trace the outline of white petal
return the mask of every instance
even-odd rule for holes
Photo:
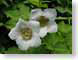
[[[22,38],[20,36],[16,41],[16,42],[18,46],[21,50],[27,50],[31,47],[37,47],[41,45],[41,40],[38,34],[36,33],[34,33],[32,39],[31,40],[27,40],[26,42],[26,40],[22,40]]]
[[[54,21],[56,19],[57,13],[55,9],[52,9],[48,8],[50,9],[45,9],[44,12],[44,14],[42,14],[51,20]]]
[[[54,22],[53,22],[49,24],[48,28],[48,32],[50,33],[54,32],[57,32],[58,27],[56,26],[58,25]]]
[[[16,41],[16,45],[17,44],[19,49],[22,50],[28,50],[28,49],[30,46],[27,42],[21,39],[20,40],[20,36]]]
[[[34,9],[33,11],[32,9],[30,20],[33,19],[31,20],[36,20],[41,14],[42,16],[42,12],[41,9]]]
[[[35,33],[34,33],[32,38],[30,42],[28,43],[32,46],[30,47],[37,47],[41,45],[41,40],[39,34]]]
[[[19,19],[19,20],[16,25],[16,29],[19,30],[25,27],[27,27],[27,22],[20,18]]]
[[[42,37],[42,38],[46,36],[48,31],[47,26],[46,27],[40,28],[40,32],[39,33],[40,37]]]
[[[13,28],[8,35],[12,40],[14,40],[18,38],[19,34],[16,30],[17,29]]]
[[[39,33],[40,29],[40,23],[37,21],[29,21],[29,26],[31,26],[33,31]]]

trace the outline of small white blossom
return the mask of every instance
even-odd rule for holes
[[[45,37],[48,32],[50,33],[53,32],[57,32],[57,25],[55,21],[57,14],[55,9],[46,9],[42,11],[41,9],[33,9],[31,12],[30,20],[37,21],[40,23],[40,32],[39,33],[40,37]]]
[[[39,22],[35,21],[31,21],[27,22],[20,18],[15,27],[10,31],[9,36],[11,39],[16,41],[16,43],[21,50],[27,50],[32,47],[37,47],[41,45],[41,40],[39,34],[38,34],[40,30],[40,27]]]

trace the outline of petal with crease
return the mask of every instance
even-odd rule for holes
[[[48,31],[47,26],[46,27],[40,28],[40,32],[39,33],[40,37],[42,37],[42,38],[46,36]]]
[[[33,31],[39,33],[40,29],[40,23],[37,21],[29,21],[29,27],[32,27]]]
[[[49,33],[53,32],[57,32],[57,25],[54,21],[53,23],[49,25],[48,30]]]
[[[41,45],[41,40],[39,34],[35,33],[34,32],[31,40],[31,42],[29,42],[32,48],[33,47],[37,47]]]
[[[40,16],[42,13],[41,9],[34,9],[33,11],[32,9],[30,20],[33,19],[31,20],[36,20],[38,16]]]
[[[57,13],[55,9],[46,9],[45,8],[44,13],[43,15],[50,19],[50,20],[54,21],[57,15]]]
[[[27,41],[26,40],[22,40],[22,38],[20,36],[16,41],[16,42],[18,46],[21,50],[27,50],[31,47],[37,47],[41,45],[41,40],[38,34],[34,33],[32,39]]]
[[[25,27],[27,27],[27,25],[28,23],[21,18],[19,18],[19,20],[16,25],[16,29],[19,30]]]
[[[14,27],[8,35],[12,40],[14,40],[18,38],[19,34],[16,30]]]

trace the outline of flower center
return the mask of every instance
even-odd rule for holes
[[[21,34],[24,40],[30,40],[32,37],[32,29],[28,28],[25,28],[21,29]]]
[[[40,16],[38,19],[38,20],[40,23],[40,27],[43,27],[47,25],[49,20],[49,19],[44,16]]]

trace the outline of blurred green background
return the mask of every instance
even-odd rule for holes
[[[0,0],[0,53],[3,54],[72,54],[72,0]],[[33,9],[35,9],[36,8],[44,9],[49,8],[55,8],[57,12],[57,16],[56,20],[55,20],[58,25],[58,32],[54,33],[48,33],[47,36],[42,39],[42,44],[41,46],[36,48],[32,48],[26,51],[23,51],[19,50],[15,42],[16,41],[11,40],[8,36],[8,34],[10,31],[15,25],[18,20],[19,17],[22,17],[23,19],[28,20],[30,15],[30,11]]]

